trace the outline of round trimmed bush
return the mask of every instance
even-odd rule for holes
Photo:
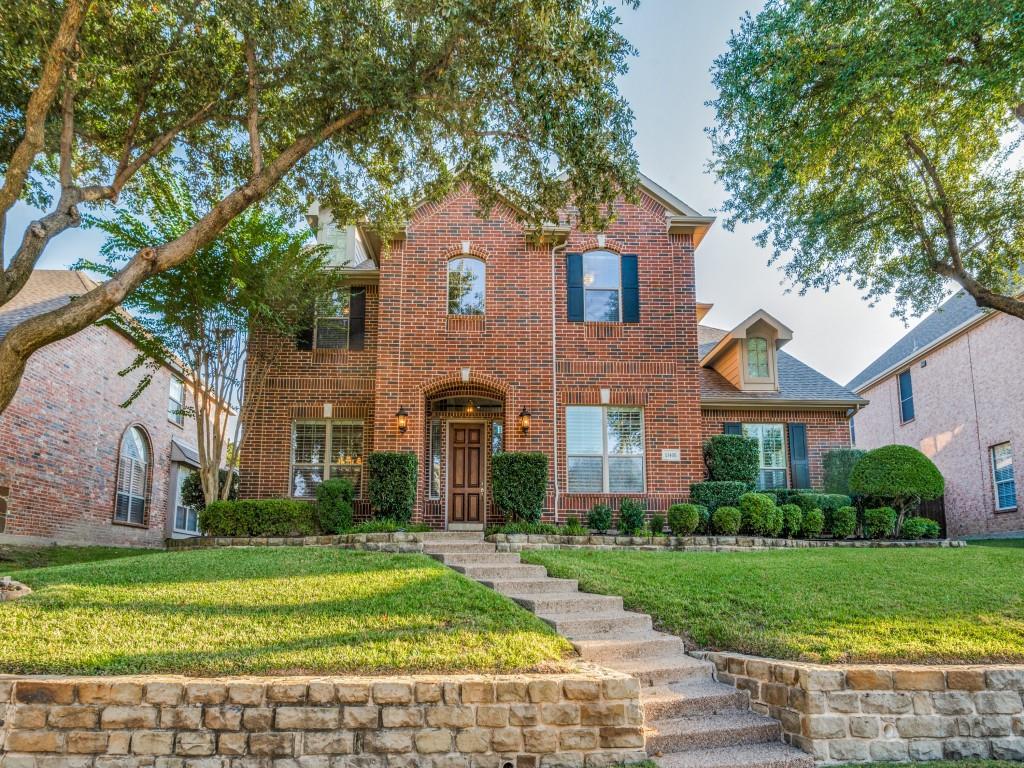
[[[668,518],[669,528],[674,536],[687,536],[693,534],[701,523],[700,509],[698,505],[686,503],[672,504],[668,509]]]
[[[696,503],[696,506],[700,519],[700,521],[698,525],[697,532],[707,535],[711,535],[711,511],[705,506]]]
[[[707,507],[712,512],[721,506],[738,506],[740,497],[750,488],[746,483],[735,481],[705,481],[692,484],[690,488],[690,502]]]
[[[886,502],[897,511],[896,529],[901,531],[904,515],[922,501],[935,499],[944,493],[944,479],[934,463],[920,451],[910,446],[902,445],[889,445],[869,451],[854,466],[849,479],[850,492],[854,495],[872,497]]]
[[[890,506],[864,510],[863,527],[865,538],[880,539],[893,535],[897,514]]]
[[[833,511],[829,516],[829,532],[835,539],[845,539],[853,536],[856,531],[857,525],[857,513],[855,508],[851,506],[846,506]]]
[[[717,534],[721,535],[734,536],[739,532],[741,521],[741,512],[737,507],[723,506],[715,510],[711,516],[711,528]]]
[[[900,535],[904,539],[931,539],[938,538],[940,534],[940,528],[939,523],[926,517],[912,516],[905,519],[903,525]]]
[[[740,508],[742,519],[742,529],[746,532],[761,536],[773,537],[778,536],[784,524],[783,516],[776,506],[772,497],[765,494],[751,492],[743,495],[740,499]]]
[[[799,506],[795,504],[785,504],[779,507],[782,514],[783,520],[783,532],[787,538],[794,538],[801,533],[804,514]]]
[[[803,518],[801,524],[801,533],[806,538],[814,538],[820,536],[825,526],[825,520],[823,511],[819,509],[812,509],[803,513]]]
[[[587,519],[587,526],[592,530],[600,534],[604,534],[611,526],[612,520],[612,510],[608,505],[602,504],[597,504],[588,512]]]
[[[619,520],[618,528],[622,534],[632,536],[636,534],[644,525],[645,511],[645,506],[643,502],[635,499],[625,498],[620,501]]]
[[[656,535],[664,533],[665,520],[664,516],[657,514],[653,514],[650,519],[649,526],[652,533]]]
[[[353,516],[353,500],[355,496],[355,489],[351,481],[346,478],[336,477],[324,481],[316,488],[316,497],[317,501],[315,515],[318,526],[324,533],[337,534],[344,532],[352,526]]]

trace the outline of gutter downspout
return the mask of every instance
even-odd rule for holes
[[[553,433],[554,483],[554,514],[555,524],[558,524],[558,517],[560,505],[560,474],[558,429],[559,423],[558,415],[557,382],[557,335],[556,308],[557,304],[556,289],[556,262],[559,255],[563,253],[568,246],[568,238],[560,245],[552,245],[551,254],[551,336],[552,350],[551,354],[552,364],[552,399]]]

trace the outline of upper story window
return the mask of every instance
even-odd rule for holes
[[[146,520],[147,492],[149,479],[150,451],[149,442],[144,432],[138,427],[132,426],[124,433],[120,446],[119,455],[116,499],[114,521],[144,526]]]
[[[770,378],[768,343],[767,339],[762,337],[752,337],[747,339],[747,373],[749,378]]]
[[[168,417],[170,421],[180,426],[184,425],[184,386],[182,380],[172,376],[170,383],[168,406]]]
[[[1012,449],[1009,441],[990,447],[990,453],[995,495],[996,511],[1007,511],[1017,507]]]
[[[614,253],[598,251],[583,254],[583,273],[585,321],[621,322],[621,268],[620,257]]]
[[[348,349],[349,342],[351,298],[349,289],[342,289],[331,292],[317,303],[314,333],[314,348],[319,349]]]
[[[448,262],[448,315],[484,315],[485,301],[486,266],[482,260],[471,257],[454,258]]]
[[[910,369],[899,374],[898,379],[898,390],[900,406],[900,418],[902,424],[913,420],[915,416],[912,382]]]

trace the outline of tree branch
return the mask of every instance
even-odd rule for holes
[[[262,171],[263,159],[259,133],[259,83],[255,48],[250,37],[246,35],[245,42],[245,51],[247,75],[247,96],[248,102],[247,127],[249,138],[253,175],[257,175]]]
[[[72,188],[74,176],[73,167],[74,133],[74,105],[76,86],[76,77],[73,65],[69,70],[63,96],[63,113],[60,143],[59,176],[62,191]]]

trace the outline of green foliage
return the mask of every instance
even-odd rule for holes
[[[740,497],[748,491],[748,484],[737,481],[705,481],[692,484],[690,488],[690,498],[691,502],[707,507],[712,512],[721,506],[738,506]]]
[[[703,444],[703,458],[708,471],[708,479],[712,481],[730,481],[743,482],[748,489],[754,486],[760,466],[760,461],[757,440],[740,435],[720,434],[709,437]]]
[[[696,532],[707,535],[711,534],[711,512],[706,506],[700,505],[695,505],[697,509],[700,521]]]
[[[736,535],[740,529],[742,517],[739,509],[731,506],[723,506],[714,510],[711,515],[711,529],[715,534],[731,536]]]
[[[897,513],[890,507],[882,507],[880,508],[866,509],[863,514],[863,530],[865,538],[874,539],[881,539],[891,536],[895,529]]]
[[[827,450],[823,456],[824,489],[826,493],[835,494],[850,495],[849,484],[849,478],[854,466],[866,452],[861,449],[849,448]]]
[[[271,499],[224,501],[212,502],[198,512],[200,530],[207,536],[245,537],[250,536],[308,536],[320,533],[314,515],[314,505],[310,502],[293,499],[278,498]]]
[[[317,501],[315,514],[317,523],[321,531],[330,534],[339,534],[351,528],[353,516],[353,500],[355,496],[355,488],[349,479],[340,477],[326,479],[317,487],[316,494]]]
[[[391,519],[398,523],[406,523],[411,520],[416,494],[417,458],[415,454],[410,452],[373,452],[368,456],[367,466],[369,478],[368,487],[369,500],[375,516]]]
[[[819,509],[812,509],[803,513],[803,518],[801,524],[802,535],[806,538],[814,538],[820,536],[825,527],[825,517],[823,511]]]
[[[804,512],[804,506],[811,500],[797,498],[806,495],[814,495],[816,492],[812,489],[802,489],[780,488],[773,491],[776,497],[776,501],[779,505],[790,503],[798,504]]]
[[[427,532],[433,530],[429,525],[422,523],[406,523],[402,524],[390,519],[373,519],[351,526],[341,533],[350,534],[389,533],[408,532],[406,533]]]
[[[889,445],[869,451],[856,465],[850,477],[851,492],[860,495],[892,500],[898,507],[914,501],[935,499],[944,492],[944,479],[931,460],[916,448],[904,445]]]
[[[623,498],[620,502],[618,529],[622,534],[631,536],[636,534],[644,526],[645,512],[645,505],[643,501],[629,498]]]
[[[938,522],[927,518],[916,516],[910,516],[904,520],[902,529],[900,535],[902,539],[929,539],[938,538],[940,534],[940,527]]]
[[[493,499],[498,509],[502,511],[511,522],[538,522],[541,517],[547,489],[548,469],[548,459],[546,454],[538,452],[502,452],[494,455],[491,460],[491,477]]]
[[[668,508],[668,522],[671,533],[676,536],[689,536],[696,531],[701,523],[701,517],[698,505],[677,503],[672,505]]]
[[[487,535],[498,534],[522,534],[545,535],[559,535],[562,531],[558,526],[550,523],[532,522],[521,521],[521,522],[506,523],[502,525],[489,527],[487,530]]]
[[[581,522],[578,516],[573,515],[568,517],[559,532],[560,534],[570,536],[584,536],[588,535],[589,531]]]
[[[749,492],[740,497],[741,524],[744,531],[760,536],[775,537],[781,532],[784,524],[784,517],[782,512],[775,504],[771,497],[764,494]]]
[[[795,538],[801,534],[804,514],[800,507],[795,504],[785,504],[779,507],[783,517],[783,532],[787,538]]]
[[[595,504],[588,513],[587,520],[588,527],[600,534],[604,534],[611,526],[613,513],[610,507],[604,504]]]
[[[855,508],[851,506],[846,506],[835,510],[825,517],[828,527],[829,532],[835,539],[845,539],[853,536],[857,528],[857,512]]]
[[[189,473],[183,483],[181,493],[182,502],[187,506],[191,507],[197,511],[205,507],[205,499],[202,486],[201,478],[198,472],[193,471]],[[231,487],[229,491],[227,500],[236,500],[238,496],[239,477],[237,472],[231,471],[230,476]],[[220,488],[222,491],[229,478],[229,469],[219,469],[219,482]]]
[[[952,277],[987,304],[1024,317],[1024,304],[1014,298],[1022,287],[1019,270],[1024,249],[1024,166],[1017,155],[1024,116],[1020,84],[1024,79],[1024,30],[1018,3],[949,2],[945,0],[880,4],[853,0],[768,3],[756,16],[745,17],[712,68],[717,121],[709,131],[715,156],[711,166],[727,190],[728,228],[739,222],[764,222],[757,242],[774,246],[774,260],[785,260],[785,275],[800,287],[826,289],[849,278],[873,300],[893,293],[899,314],[923,313],[945,297]],[[985,296],[986,287],[1003,296]]]
[[[826,516],[836,510],[843,507],[852,506],[852,500],[850,496],[842,494],[813,494],[812,499],[818,508],[822,509]]]
[[[648,526],[654,536],[664,533],[665,521],[665,517],[660,514],[652,514]]]

